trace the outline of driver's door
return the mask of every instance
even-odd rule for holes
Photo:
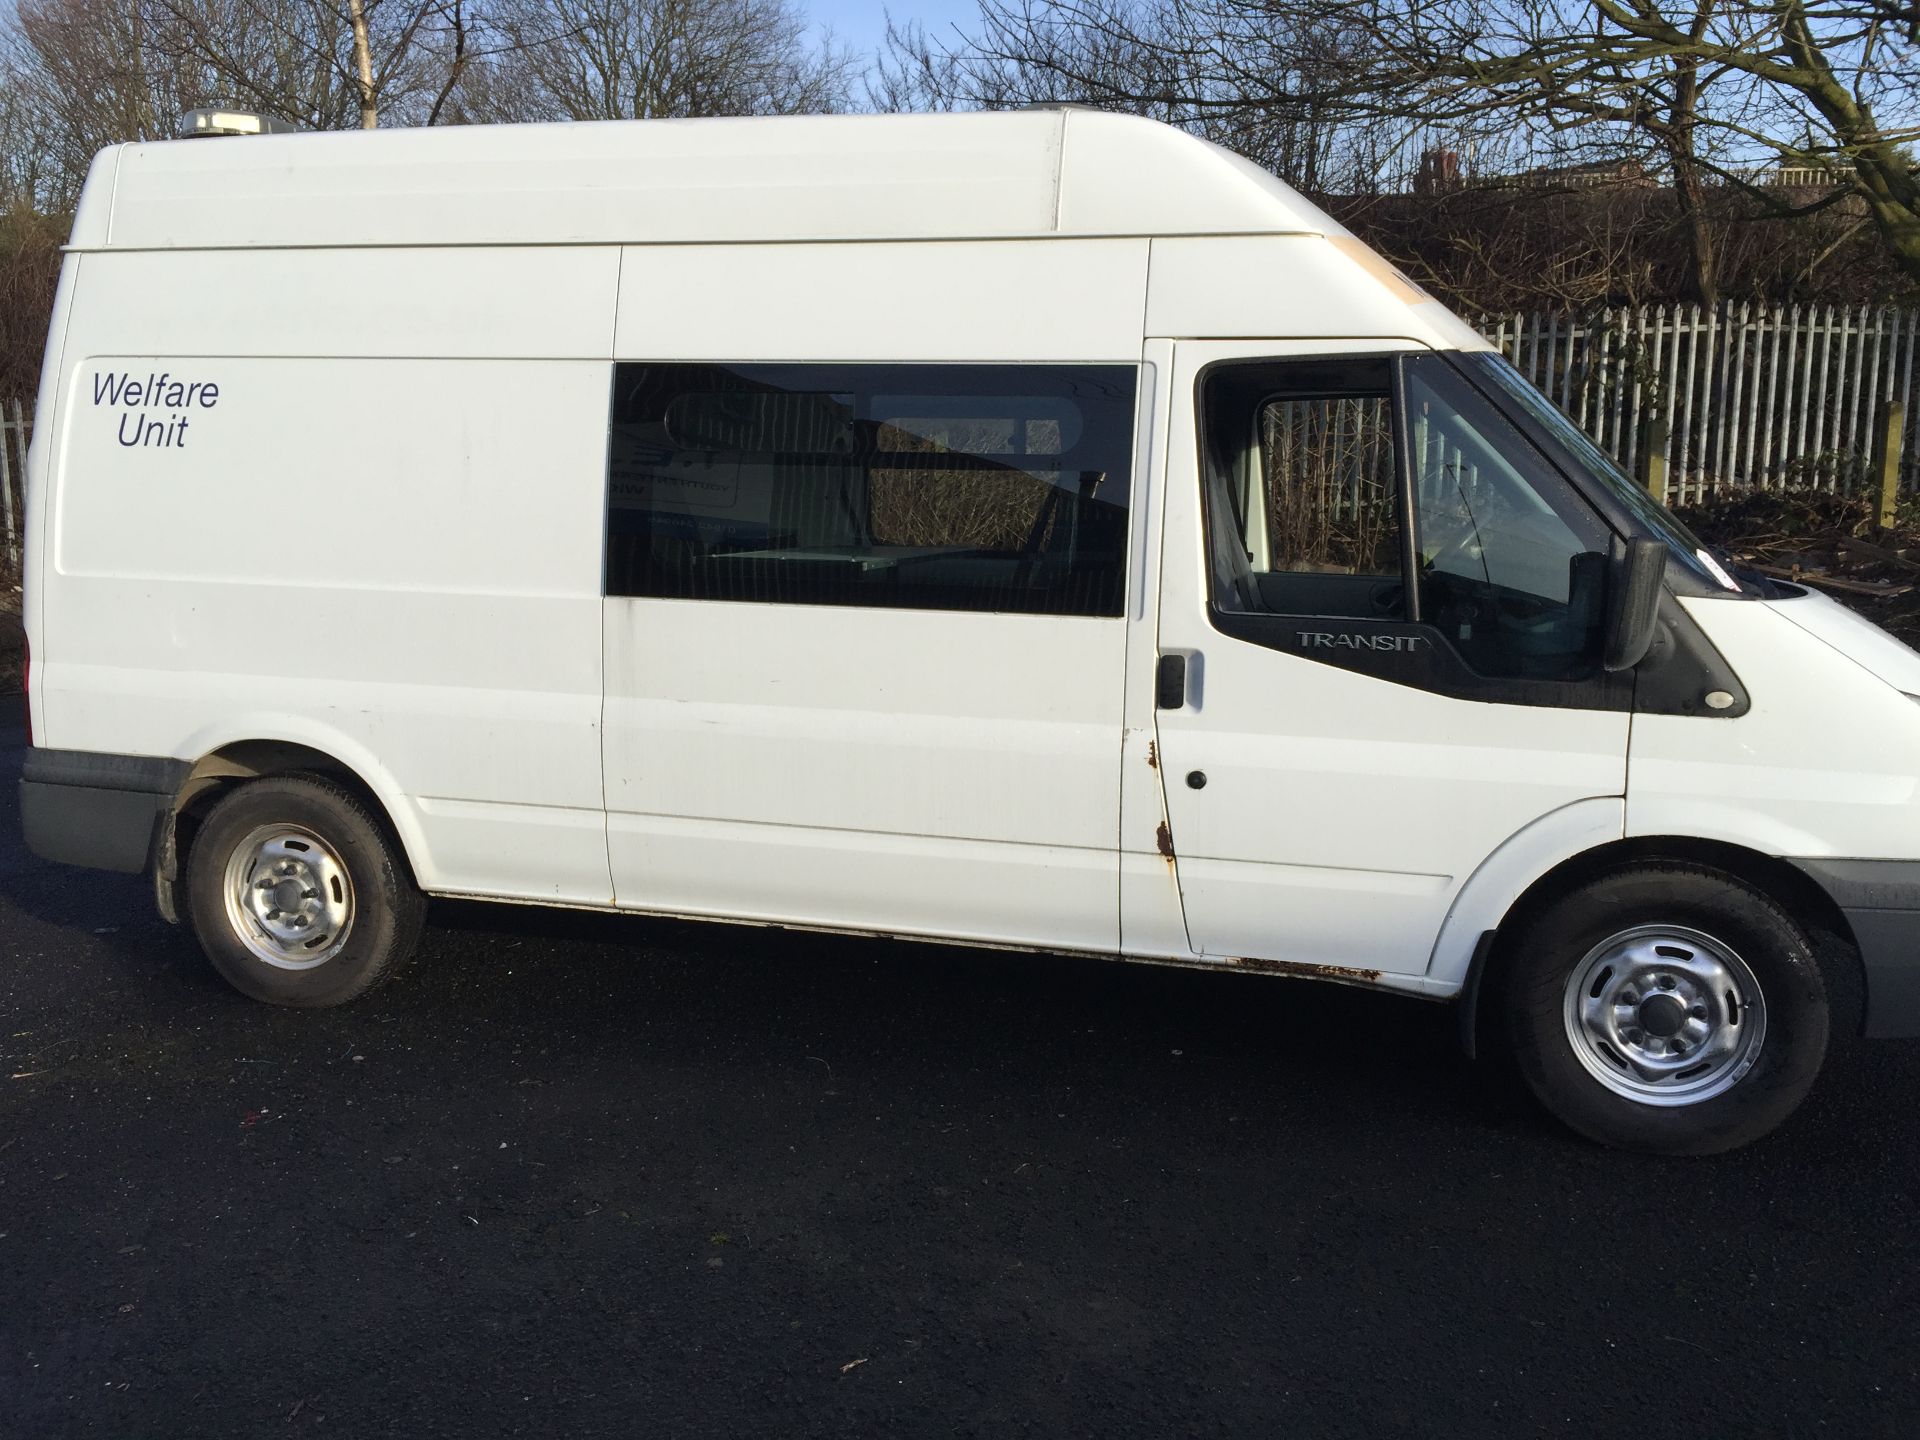
[[[1198,953],[1418,974],[1459,887],[1496,848],[1542,816],[1581,800],[1623,797],[1631,683],[1598,665],[1609,533],[1583,500],[1445,357],[1377,342],[1179,343],[1176,354],[1159,636],[1163,680],[1184,668],[1185,686],[1160,696],[1157,733],[1178,882],[1191,945]]]

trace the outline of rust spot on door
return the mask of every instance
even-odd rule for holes
[[[1158,769],[1158,763],[1156,743],[1150,739],[1147,749],[1147,762],[1150,768]]]
[[[1382,972],[1377,969],[1359,969],[1321,964],[1277,961],[1247,957],[1232,957],[1226,962],[1230,965],[1261,973],[1361,984],[1374,984],[1380,981]]]
[[[1156,831],[1156,843],[1160,854],[1169,861],[1174,860],[1175,856],[1171,834],[1170,827],[1166,820],[1162,820],[1159,824]]]

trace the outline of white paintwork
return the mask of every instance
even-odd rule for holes
[[[24,507],[22,533],[25,543],[21,617],[31,669],[32,653],[43,645],[41,565],[52,489],[53,458],[64,410],[60,395],[64,366],[65,343],[78,277],[78,257],[65,260],[58,279],[35,411],[35,425],[23,481]],[[48,732],[43,691],[30,673],[27,688],[27,714],[30,737],[42,744]],[[87,200],[83,194],[80,210],[86,210]],[[97,161],[91,174],[101,169]]]
[[[1683,835],[1717,839],[1782,856],[1920,859],[1920,706],[1868,668],[1886,662],[1888,652],[1875,629],[1831,626],[1825,638],[1791,619],[1805,600],[1781,602],[1685,601],[1752,695],[1751,711],[1737,719],[1701,723],[1678,717],[1640,716],[1634,720],[1627,825],[1629,835]]]
[[[95,358],[76,366],[63,417],[64,482],[52,514],[48,613],[35,676],[48,742],[66,748],[198,757],[222,742],[256,738],[353,743],[391,773],[424,842],[415,867],[434,888],[608,899],[597,739],[599,704],[598,490],[585,485],[530,491],[528,480],[557,466],[591,477],[603,451],[605,367],[575,363],[198,359],[181,355],[136,362],[140,370],[219,376],[219,404],[194,418],[187,448],[123,450],[114,440],[117,412],[89,403],[94,378],[127,362]],[[316,424],[316,396],[351,395],[354,424]],[[561,422],[572,446],[517,421],[521,403]],[[260,435],[300,436],[261,468]],[[456,544],[439,544],[450,515],[461,516]]]
[[[98,152],[90,163],[87,177],[77,205],[69,238],[69,249],[95,248],[106,243],[117,187],[117,177],[120,160],[128,146],[115,144]]]
[[[1625,798],[1611,797],[1580,800],[1549,812],[1508,838],[1473,870],[1454,894],[1427,965],[1427,977],[1448,991],[1458,988],[1466,978],[1476,947],[1484,933],[1498,928],[1516,899],[1559,865],[1623,837],[1625,826]]]
[[[606,780],[609,846],[617,901],[624,907],[765,919],[1105,951],[1118,949],[1117,786],[1124,628],[1123,620],[609,598],[606,602]]]
[[[1200,955],[1424,973],[1440,924],[1467,877],[1506,840],[1562,806],[1624,794],[1628,718],[1624,714],[1487,704],[1444,697],[1261,647],[1220,634],[1208,622],[1194,408],[1176,405],[1171,421],[1159,631],[1160,651],[1190,656],[1188,705],[1158,714],[1159,742],[1189,940]],[[1202,367],[1226,359],[1380,350],[1381,342],[1181,342],[1175,351],[1174,392],[1189,397]],[[1189,789],[1183,777],[1203,771],[1206,788]]]
[[[1126,622],[1117,618],[938,613],[615,598],[605,601],[605,784],[611,869],[620,906],[1113,952],[1118,946],[1117,777]],[[873,360],[1138,362],[1149,257],[1144,239],[1049,242],[629,247],[622,258],[616,354],[694,360]]]
[[[1143,120],[1059,111],[994,115],[503,127],[117,146],[95,160],[62,274],[28,473],[30,709],[39,745],[197,760],[232,742],[277,739],[322,750],[358,773],[388,809],[418,877],[432,891],[1098,952],[1222,968],[1233,956],[1336,966],[1411,993],[1453,994],[1477,940],[1541,874],[1622,834],[1709,836],[1777,854],[1919,857],[1920,658],[1823,600],[1688,602],[1755,698],[1742,720],[1640,717],[1609,715],[1457,702],[1242,644],[1212,631],[1203,611],[1193,377],[1210,358],[1485,344],[1288,187],[1224,151]],[[1140,374],[1126,611],[1108,620],[602,598],[600,579],[610,365],[631,360],[1128,363]],[[97,377],[132,370],[219,384],[181,447],[119,444],[121,407],[93,403]],[[1156,714],[1153,666],[1163,649],[1194,656],[1190,706]]]
[[[1157,576],[1166,501],[1166,462],[1170,427],[1166,420],[1174,405],[1174,350],[1167,340],[1149,340],[1143,350],[1142,413],[1136,453],[1134,564],[1129,576],[1129,594],[1124,739],[1120,764],[1121,945],[1128,955],[1180,960],[1190,956],[1178,883],[1172,864],[1159,850],[1155,833],[1167,818],[1164,770],[1159,761],[1154,692],[1161,591]]]
[[[236,145],[195,141],[120,146],[112,206],[74,233],[75,246],[140,249],[466,244],[669,243],[1242,233],[1346,233],[1290,187],[1219,147],[1146,120],[1104,113],[1054,110],[991,114],[796,117],[467,127],[264,136]]]
[[[1890,686],[1909,695],[1920,695],[1920,654],[1852,609],[1817,591],[1808,590],[1800,596],[1768,602],[1770,610],[1822,640]]]
[[[100,253],[76,257],[85,274],[86,334],[102,336],[100,353],[131,356],[202,355],[464,359],[607,359],[613,330],[610,303],[621,262],[617,248],[440,248]],[[188,328],[168,295],[192,296],[193,324]],[[187,141],[218,147],[254,141]]]
[[[1404,280],[1384,261],[1341,232],[1332,236],[1294,235],[1154,239],[1146,334],[1174,338],[1393,337],[1438,349],[1491,349],[1477,332]]]
[[[623,253],[615,346],[621,358],[657,357],[688,361],[858,361],[893,357],[993,363],[1031,361],[1137,361],[1141,343],[1140,317],[1146,296],[1149,241],[1116,239],[977,244],[960,242],[630,247]]]

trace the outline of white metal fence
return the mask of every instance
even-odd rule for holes
[[[24,530],[24,488],[27,449],[32,427],[32,414],[20,400],[0,399],[0,585],[10,589],[20,583]]]
[[[1888,308],[1737,304],[1712,308],[1676,305],[1603,310],[1582,315],[1544,314],[1481,317],[1479,326],[1520,369],[1629,469],[1637,467],[1649,419],[1665,420],[1669,503],[1695,503],[1725,492],[1753,487],[1851,490],[1867,482],[1876,415],[1883,401],[1900,400],[1910,418],[1920,311]],[[1920,481],[1920,447],[1907,443],[1900,458],[1901,490],[1910,494]]]

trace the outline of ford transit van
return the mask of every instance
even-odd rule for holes
[[[1465,325],[1284,184],[1230,153],[1153,122],[1069,109],[1004,114],[652,122],[208,139],[110,148],[94,161],[61,273],[27,482],[30,748],[21,797],[28,844],[47,858],[141,874],[239,991],[282,1006],[339,1005],[391,976],[417,941],[427,896],[455,896],[904,936],[1348,983],[1457,1003],[1469,1044],[1507,1047],[1546,1106],[1590,1138],[1664,1153],[1725,1150],[1781,1123],[1816,1079],[1843,993],[1873,1036],[1920,1030],[1920,656],[1818,594],[1729,571]]]

